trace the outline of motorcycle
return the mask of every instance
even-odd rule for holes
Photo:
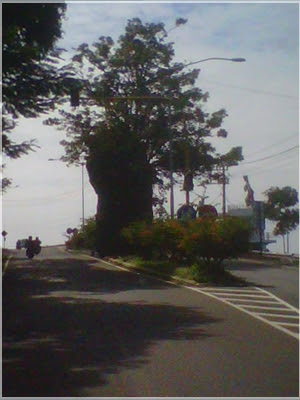
[[[40,245],[36,245],[34,249],[34,253],[37,255],[41,252],[41,246]]]
[[[35,253],[33,248],[31,247],[30,247],[26,249],[26,256],[30,259],[32,259],[34,257]]]
[[[36,243],[33,243],[26,248],[26,256],[30,259],[31,259],[36,255],[38,255],[41,251],[41,247],[40,243],[41,243],[40,241]]]

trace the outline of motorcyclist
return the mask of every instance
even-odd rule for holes
[[[26,242],[26,253],[27,257],[31,252],[33,255],[34,251],[34,242],[32,238],[32,236],[29,236]]]
[[[34,247],[34,243],[32,237],[33,236],[29,236],[26,242],[25,248],[28,249],[32,249]]]
[[[41,250],[41,242],[39,238],[40,237],[36,237],[34,241],[34,250],[36,254],[39,254]]]

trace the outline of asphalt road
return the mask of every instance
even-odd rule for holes
[[[3,396],[41,397],[165,397],[299,397],[299,340],[251,316],[208,296],[185,288],[121,270],[95,259],[67,253],[60,249],[48,248],[32,261],[26,260],[24,250],[18,253],[17,259],[12,259],[3,279]]]
[[[246,281],[250,282],[254,285],[263,287],[267,290],[295,307],[299,309],[299,268],[295,266],[289,266],[268,260],[265,262],[256,260],[252,260],[231,260],[227,262],[227,270],[228,270],[235,275],[245,279]]]

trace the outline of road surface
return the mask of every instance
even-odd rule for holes
[[[264,287],[265,289],[291,304],[295,307],[299,309],[299,268],[295,266],[289,266],[268,260],[264,262],[259,260],[252,260],[233,260],[227,261],[227,270],[228,270],[235,275],[243,278],[255,285]]]
[[[299,343],[296,338],[244,312],[205,294],[176,285],[171,285],[162,281],[125,271],[93,258],[75,255],[56,248],[45,248],[39,256],[30,261],[26,259],[24,251],[16,252],[18,258],[12,259],[3,279],[3,396],[42,397],[259,397],[299,397]]]

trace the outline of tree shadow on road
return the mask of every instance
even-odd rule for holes
[[[131,301],[121,301],[116,296],[115,301],[104,301],[100,294],[115,293],[140,287],[139,278],[121,271],[95,269],[92,262],[84,269],[78,260],[68,259],[66,264],[55,260],[49,260],[40,265],[36,259],[21,268],[12,266],[3,283],[3,396],[55,397],[60,396],[80,396],[84,388],[98,387],[107,383],[107,374],[118,374],[121,370],[138,368],[148,362],[151,346],[158,342],[170,340],[203,340],[210,336],[207,330],[207,324],[218,322],[218,320],[198,309],[151,302],[139,302],[137,297]],[[146,290],[168,287],[163,283],[150,279],[141,287]]]

